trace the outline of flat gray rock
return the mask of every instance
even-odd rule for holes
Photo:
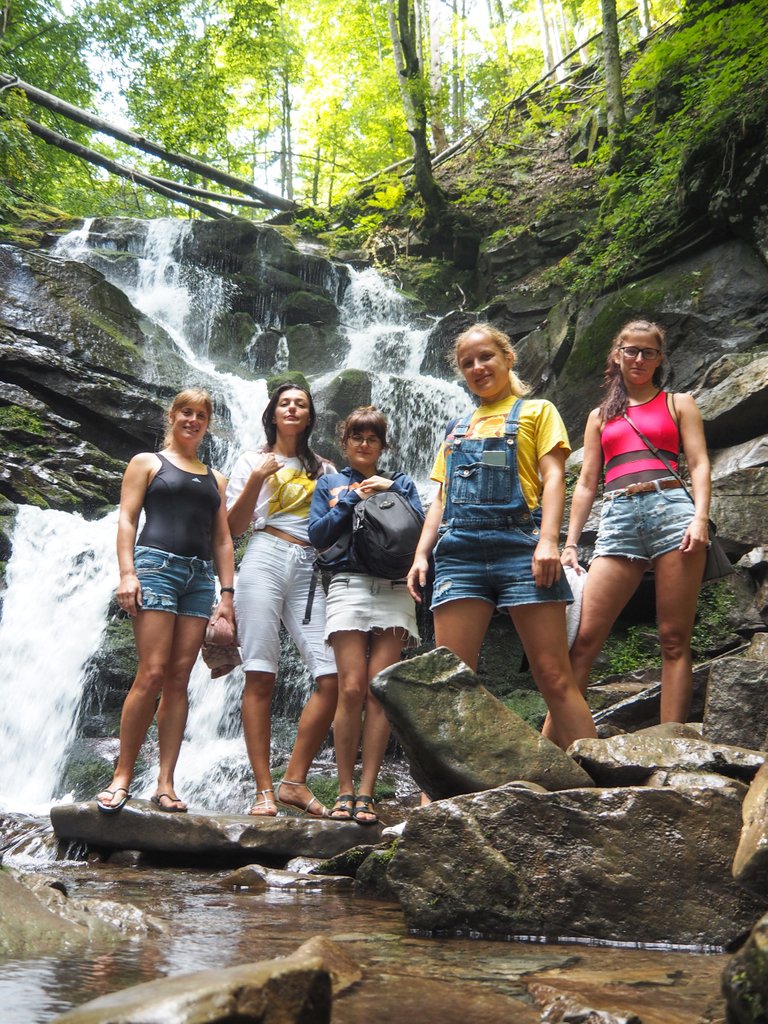
[[[355,823],[279,815],[273,818],[238,815],[179,814],[159,811],[148,801],[132,798],[119,813],[109,815],[99,811],[94,802],[56,806],[51,809],[51,820],[58,839],[84,842],[96,849],[127,849],[168,854],[191,858],[198,856],[214,857],[235,862],[264,857],[288,860],[293,857],[302,856],[327,859],[357,845],[363,840],[379,839],[382,826],[378,824],[364,827]]]
[[[744,657],[731,657],[715,662],[710,670],[704,714],[704,737],[712,742],[729,744],[759,750],[768,750],[768,662]]]
[[[633,733],[602,739],[582,739],[571,745],[569,752],[600,786],[640,785],[657,770],[688,771],[696,773],[711,772],[749,783],[766,759],[765,753],[725,744],[711,743],[696,735],[676,735],[665,726],[659,726]]]

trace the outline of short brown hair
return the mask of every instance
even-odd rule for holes
[[[379,439],[383,449],[387,448],[387,419],[376,406],[371,405],[355,408],[340,425],[339,432],[340,440],[342,445],[346,443],[351,435],[366,430],[372,431]]]

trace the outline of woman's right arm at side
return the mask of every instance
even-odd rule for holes
[[[407,584],[409,592],[417,603],[422,603],[422,591],[426,584],[429,565],[429,558],[437,542],[438,531],[443,515],[443,489],[442,484],[427,513],[415,554],[413,563],[407,577]]]
[[[601,424],[599,410],[595,409],[589,414],[584,437],[584,453],[581,471],[571,501],[566,544],[561,556],[561,564],[579,568],[577,545],[592,508],[602,472],[602,452],[600,434]]]
[[[272,452],[266,452],[259,456],[250,471],[245,470],[240,461],[234,466],[227,493],[230,500],[227,516],[230,530],[233,537],[240,537],[248,530],[262,488],[266,480],[279,470],[280,466]],[[239,492],[232,501],[232,493],[239,488]]]
[[[158,461],[157,456],[152,453],[142,453],[133,457],[127,467],[122,481],[117,536],[117,554],[120,573],[120,580],[117,590],[117,600],[122,610],[133,618],[141,607],[141,587],[135,572],[134,561],[134,550],[139,519],[148,486],[153,472],[157,467]]]

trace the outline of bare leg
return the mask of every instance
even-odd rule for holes
[[[706,559],[706,548],[694,553],[672,551],[655,560],[656,603],[662,658],[661,689],[661,722],[685,722],[689,711],[693,685],[692,669],[691,638],[701,580]]]
[[[177,804],[180,810],[186,809],[186,805],[176,795],[174,784],[174,773],[182,742],[188,714],[188,688],[190,674],[200,649],[208,619],[190,616],[177,616],[173,636],[173,646],[157,712],[159,748],[159,768],[157,794],[168,794],[171,803]]]
[[[446,647],[473,670],[477,669],[480,649],[494,610],[493,605],[481,599],[470,598],[451,601],[437,607],[434,611],[434,621],[436,646]]]
[[[552,602],[519,606],[508,609],[529,661],[533,677],[547,704],[558,743],[564,750],[577,739],[596,736],[596,730],[587,704],[574,679],[568,655],[565,620],[565,604]]]
[[[158,697],[163,687],[172,646],[176,616],[169,612],[151,611],[142,611],[132,620],[138,657],[138,670],[130,690],[123,704],[120,729],[120,749],[116,767],[111,784],[96,797],[99,801],[108,805],[114,801],[109,791],[115,791],[119,788],[129,789],[138,755],[154,716]]]
[[[364,795],[375,796],[375,786],[390,734],[389,722],[382,706],[369,689],[366,698],[362,742],[362,768],[359,788],[359,792]],[[368,681],[372,680],[379,672],[400,660],[406,636],[402,629],[390,629],[371,637],[371,646],[368,667]],[[356,817],[375,821],[376,815],[357,809]]]
[[[250,811],[257,815],[272,814],[275,808],[274,800],[270,799],[272,795],[272,785],[270,767],[271,720],[272,697],[275,683],[275,673],[255,671],[245,671],[245,684],[242,701],[242,714],[243,728],[247,751],[254,775],[259,796],[264,796],[263,800],[258,799]]]
[[[592,666],[609,635],[616,619],[638,586],[647,567],[647,562],[609,556],[600,556],[591,563],[584,589],[579,630],[570,652],[570,660],[575,681],[581,692],[586,693]],[[563,747],[555,732],[549,712],[541,732],[546,736]]]
[[[339,675],[338,703],[333,724],[339,794],[354,794],[353,772],[359,746],[362,724],[362,712],[368,688],[368,664],[367,660],[369,633],[361,631],[344,630],[335,632],[331,639]]]
[[[296,740],[284,777],[285,781],[304,783],[314,758],[328,734],[335,715],[338,695],[338,678],[336,674],[319,677],[316,682],[316,688],[306,705],[299,720]],[[278,793],[280,802],[305,809],[314,797],[306,786],[283,787],[281,793],[278,785]],[[315,801],[310,813],[316,814],[319,802]]]

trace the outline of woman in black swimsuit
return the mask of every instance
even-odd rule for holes
[[[210,422],[212,403],[206,391],[189,389],[178,393],[170,407],[163,451],[139,453],[130,462],[123,477],[117,541],[120,582],[117,592],[118,604],[132,618],[138,657],[138,671],[123,706],[120,730],[120,752],[111,784],[96,797],[99,809],[106,813],[118,812],[129,798],[135,762],[157,708],[160,767],[153,802],[162,811],[183,812],[188,808],[175,792],[174,775],[187,718],[189,677],[201,646],[208,622],[224,618],[234,627],[233,596],[234,563],[232,542],[225,511],[224,494],[226,479],[200,461],[197,452]],[[221,600],[211,615],[215,596],[214,565],[221,583]],[[142,508],[147,518],[137,545],[137,526]]]

